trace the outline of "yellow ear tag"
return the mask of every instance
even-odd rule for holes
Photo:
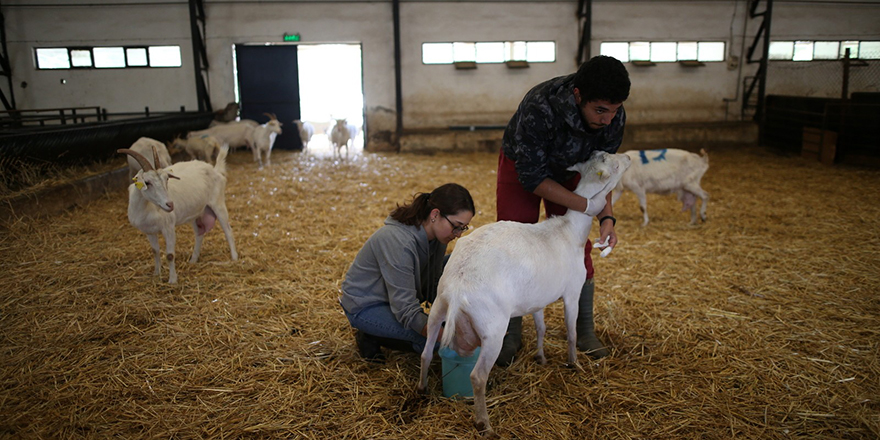
[[[136,181],[135,182],[137,181],[137,177],[135,176],[136,177],[132,177],[132,181]]]
[[[604,174],[602,173],[604,172],[600,171],[596,174],[600,177]]]
[[[144,187],[144,183],[136,180],[135,185],[139,190],[142,190]]]

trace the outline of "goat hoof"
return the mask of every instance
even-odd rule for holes
[[[475,426],[480,433],[486,438],[495,439],[500,438],[497,433],[495,433],[493,429],[486,424],[482,422],[475,422]]]

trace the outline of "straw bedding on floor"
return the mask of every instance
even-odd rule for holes
[[[246,151],[231,154],[227,198],[240,259],[233,263],[221,231],[212,231],[205,240],[201,262],[187,263],[193,244],[191,228],[179,226],[176,257],[180,281],[175,287],[154,276],[148,240],[126,221],[127,193],[122,189],[75,211],[44,219],[18,219],[0,227],[0,438],[298,438],[309,439],[476,438],[471,403],[442,397],[439,360],[435,358],[427,397],[414,392],[420,366],[417,354],[391,354],[384,365],[369,364],[358,358],[351,330],[337,303],[342,277],[360,246],[396,205],[448,181],[470,188],[479,211],[471,224],[478,227],[494,221],[495,154],[450,155],[366,154],[342,160],[291,152],[275,151],[272,166],[259,170]],[[547,308],[547,366],[539,366],[530,358],[535,346],[534,325],[526,317],[523,355],[509,369],[494,368],[490,376],[489,416],[503,438],[714,439],[871,439],[880,437],[880,236],[880,174],[876,170],[826,166],[748,146],[709,148],[710,166],[702,185],[711,195],[708,222],[692,226],[673,196],[649,196],[650,224],[643,229],[635,196],[627,193],[615,207],[620,246],[596,264],[596,323],[599,336],[613,348],[613,356],[595,362],[581,354],[582,370],[565,368],[565,338],[561,302]]]

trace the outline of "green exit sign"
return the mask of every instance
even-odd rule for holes
[[[286,34],[286,32],[283,36],[283,41],[286,42],[298,42],[302,39],[299,33],[293,34]]]

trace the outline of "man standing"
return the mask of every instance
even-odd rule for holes
[[[497,219],[531,223],[538,223],[541,200],[547,216],[562,215],[569,209],[581,211],[598,218],[600,229],[600,240],[613,247],[618,243],[614,228],[616,220],[612,215],[611,193],[605,198],[586,199],[572,192],[580,179],[580,175],[566,170],[570,166],[587,160],[593,151],[600,150],[615,154],[622,143],[626,115],[622,104],[629,96],[630,82],[626,68],[615,58],[599,55],[582,64],[576,73],[552,79],[537,85],[527,93],[505,130],[499,160],[497,179]],[[595,358],[605,357],[609,352],[595,335],[593,319],[593,269],[590,254],[592,247],[588,240],[585,249],[584,261],[587,271],[587,278],[581,292],[577,322],[577,348]],[[510,364],[521,347],[522,316],[510,320],[497,365],[506,366]]]

